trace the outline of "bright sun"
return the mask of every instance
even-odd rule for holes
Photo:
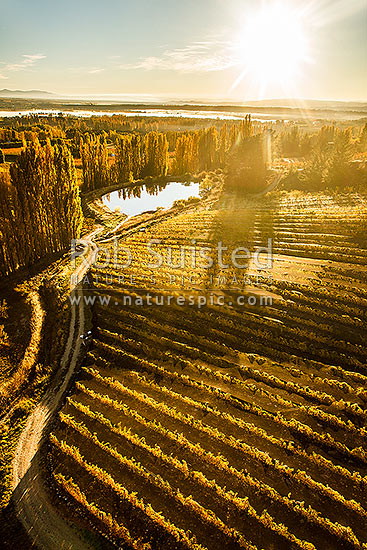
[[[297,76],[301,73],[304,63],[309,60],[308,44],[301,13],[277,4],[263,6],[247,20],[237,46],[239,60],[243,67],[243,71],[234,84],[233,88],[246,76],[259,86],[260,96],[270,85],[279,85],[285,90],[289,89],[295,82]]]

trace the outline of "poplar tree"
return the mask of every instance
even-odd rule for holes
[[[105,136],[98,136],[88,134],[83,138],[81,138],[80,149],[80,155],[82,162],[83,184],[83,191],[89,191],[110,185],[110,172],[107,147]]]
[[[225,123],[220,130],[218,148],[218,160],[220,165],[223,166],[225,162],[227,151],[227,124]]]
[[[62,251],[69,247],[71,239],[79,237],[83,219],[74,163],[69,150],[64,144],[52,146],[48,139],[43,147],[37,139],[25,148],[14,163],[10,167],[10,171],[0,171],[0,211],[1,215],[0,238],[0,275],[6,275],[21,267],[28,267],[41,258],[49,254]]]

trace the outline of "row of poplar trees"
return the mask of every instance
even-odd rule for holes
[[[250,141],[255,141],[253,138],[255,133],[250,114],[241,122],[228,127],[227,124],[222,124],[219,134],[215,126],[195,131],[189,131],[177,136],[173,165],[173,173],[177,175],[213,169],[219,167],[225,167],[232,158],[233,155],[240,147],[243,154],[248,149],[253,149],[253,143],[250,147]],[[259,140],[263,138],[256,138]]]
[[[48,254],[59,252],[70,247],[70,239],[79,237],[83,221],[83,217],[73,158],[68,148],[64,145],[52,146],[49,141],[43,146],[36,140],[29,144],[9,169],[0,171],[0,276],[7,275],[22,267],[27,267]]]
[[[109,158],[106,140],[104,136],[86,135],[81,139],[80,151],[83,175],[83,191],[89,191],[110,185],[131,181],[150,176],[154,177],[165,176],[168,171],[168,142],[165,134],[156,132],[149,132],[142,137],[138,134],[128,134],[119,136],[116,141],[114,155],[114,162]]]
[[[86,134],[80,138],[80,153],[83,175],[83,191],[89,191],[112,185],[122,184],[150,176],[155,177],[167,175],[169,168],[172,175],[180,175],[214,169],[218,167],[224,167],[232,157],[234,151],[240,147],[242,152],[247,149],[256,150],[261,149],[260,142],[262,138],[253,136],[255,134],[250,114],[244,120],[229,127],[223,123],[219,133],[215,126],[195,131],[189,131],[178,133],[175,139],[173,157],[171,165],[169,163],[169,144],[166,134],[154,131],[143,135],[133,133],[117,136],[113,153],[110,157],[105,135]]]

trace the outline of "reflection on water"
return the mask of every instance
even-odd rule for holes
[[[175,182],[169,182],[171,183],[158,185],[140,186],[125,188],[103,196],[103,203],[113,210],[119,208],[121,212],[126,214],[130,217],[140,214],[149,210],[155,210],[157,207],[170,208],[176,200],[185,200],[191,197],[199,197],[199,183],[194,183],[186,184]]]

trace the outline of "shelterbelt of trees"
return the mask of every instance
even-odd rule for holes
[[[81,139],[80,151],[83,175],[83,190],[89,191],[121,182],[131,181],[149,176],[164,176],[168,173],[174,175],[193,174],[225,166],[228,177],[228,184],[232,185],[232,180],[241,178],[251,186],[255,183],[259,186],[263,185],[267,162],[266,136],[270,136],[269,131],[256,131],[249,115],[244,120],[228,129],[227,124],[223,125],[219,133],[215,126],[198,130],[178,133],[170,157],[170,146],[166,133],[150,132],[142,137],[138,134],[126,134],[116,138],[113,158],[109,157],[106,136],[86,133]]]
[[[0,276],[7,275],[22,267],[27,267],[48,254],[61,251],[70,245],[70,239],[80,235],[83,217],[73,158],[66,145],[53,145],[48,141],[42,147],[37,139],[28,145],[15,162],[7,169],[0,170]]]
[[[112,165],[109,160],[106,137],[87,134],[85,138],[81,139],[80,151],[81,155],[83,176],[83,190],[88,191],[107,186],[114,183],[125,182],[150,176],[165,176],[168,172],[168,142],[165,133],[150,132],[143,137],[136,134],[123,135],[117,139],[115,147],[115,161]]]

